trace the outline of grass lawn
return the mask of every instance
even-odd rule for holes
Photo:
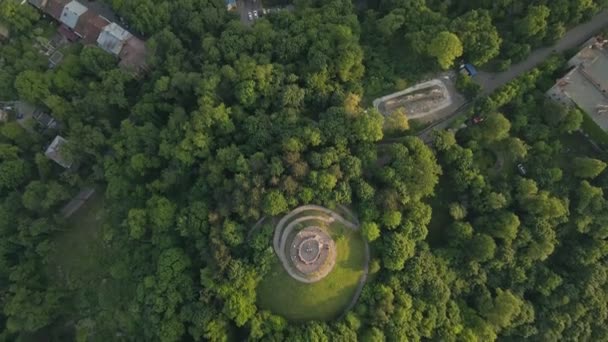
[[[328,276],[318,282],[311,284],[302,283],[290,277],[284,269],[277,257],[271,270],[258,285],[258,304],[260,308],[269,310],[290,320],[296,321],[315,320],[330,320],[336,318],[349,303],[356,290],[359,279],[363,273],[364,257],[364,241],[359,233],[335,223],[329,226],[337,248],[337,257],[335,266]]]
[[[52,240],[52,249],[49,256],[48,270],[51,281],[71,292],[70,298],[66,298],[64,310],[68,313],[66,320],[77,320],[84,317],[69,317],[75,313],[87,315],[105,314],[110,317],[115,317],[115,313],[134,295],[132,285],[116,280],[109,274],[117,255],[104,242],[102,236],[102,229],[105,213],[104,206],[103,189],[97,189],[96,193],[71,217],[66,225],[67,230],[57,233]]]
[[[79,286],[83,279],[82,275],[95,278],[98,272],[91,272],[99,267],[103,257],[104,246],[101,235],[101,227],[103,223],[104,210],[103,209],[103,195],[96,193],[77,211],[73,215],[69,220],[67,225],[68,229],[57,234],[53,240],[53,251],[51,254],[51,272],[57,279],[70,287]]]

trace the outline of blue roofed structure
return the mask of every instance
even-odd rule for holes
[[[461,70],[467,71],[466,72],[467,74],[472,77],[476,75],[478,73],[476,69],[472,64],[468,63],[465,64],[461,66]]]

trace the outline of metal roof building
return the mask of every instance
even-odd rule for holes
[[[77,1],[72,1],[64,7],[61,15],[60,22],[64,24],[71,29],[75,29],[80,17],[89,10],[88,8]]]
[[[54,161],[58,164],[65,168],[70,168],[73,163],[65,158],[61,151],[63,145],[67,144],[68,141],[59,135],[55,137],[55,138],[46,150],[45,155],[50,159]]]
[[[116,23],[111,23],[102,30],[97,41],[99,47],[108,52],[116,56],[119,55],[128,39],[132,37],[132,34],[127,31]]]

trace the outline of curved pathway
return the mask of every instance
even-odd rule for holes
[[[369,245],[366,241],[365,246],[365,263],[363,273],[360,279],[355,293],[348,306],[347,306],[337,320],[340,320],[345,317],[348,312],[355,306],[362,292],[364,286],[367,281],[369,272],[370,252]]]
[[[305,283],[312,283],[318,280],[312,280],[302,277],[294,270],[290,267],[289,262],[285,254],[285,247],[288,237],[298,224],[310,220],[319,220],[327,223],[331,223],[337,221],[347,227],[356,231],[360,230],[360,225],[356,216],[350,209],[342,205],[338,207],[353,219],[354,223],[346,219],[341,215],[332,210],[316,205],[305,205],[297,208],[284,216],[276,225],[273,240],[273,246],[276,253],[284,268],[292,278]],[[365,249],[364,250],[364,258],[363,273],[360,278],[355,293],[348,305],[340,315],[340,319],[344,317],[356,304],[361,294],[369,274],[370,250],[368,242],[364,240]],[[307,211],[315,211],[323,213],[328,216],[318,215],[308,215],[297,218],[290,222],[293,217]]]

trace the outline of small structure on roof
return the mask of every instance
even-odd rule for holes
[[[69,168],[72,166],[73,162],[67,159],[64,152],[62,153],[63,146],[69,142],[58,134],[46,150],[45,155],[50,159],[54,161],[58,164],[65,168]]]
[[[80,18],[82,16],[88,11],[88,8],[77,1],[71,1],[64,7],[61,15],[60,22],[68,27],[73,30],[75,29]]]
[[[122,50],[123,46],[126,44],[127,40],[131,38],[132,34],[117,24],[116,23],[112,23],[103,28],[97,40],[98,46],[107,52],[112,54],[118,56]]]

